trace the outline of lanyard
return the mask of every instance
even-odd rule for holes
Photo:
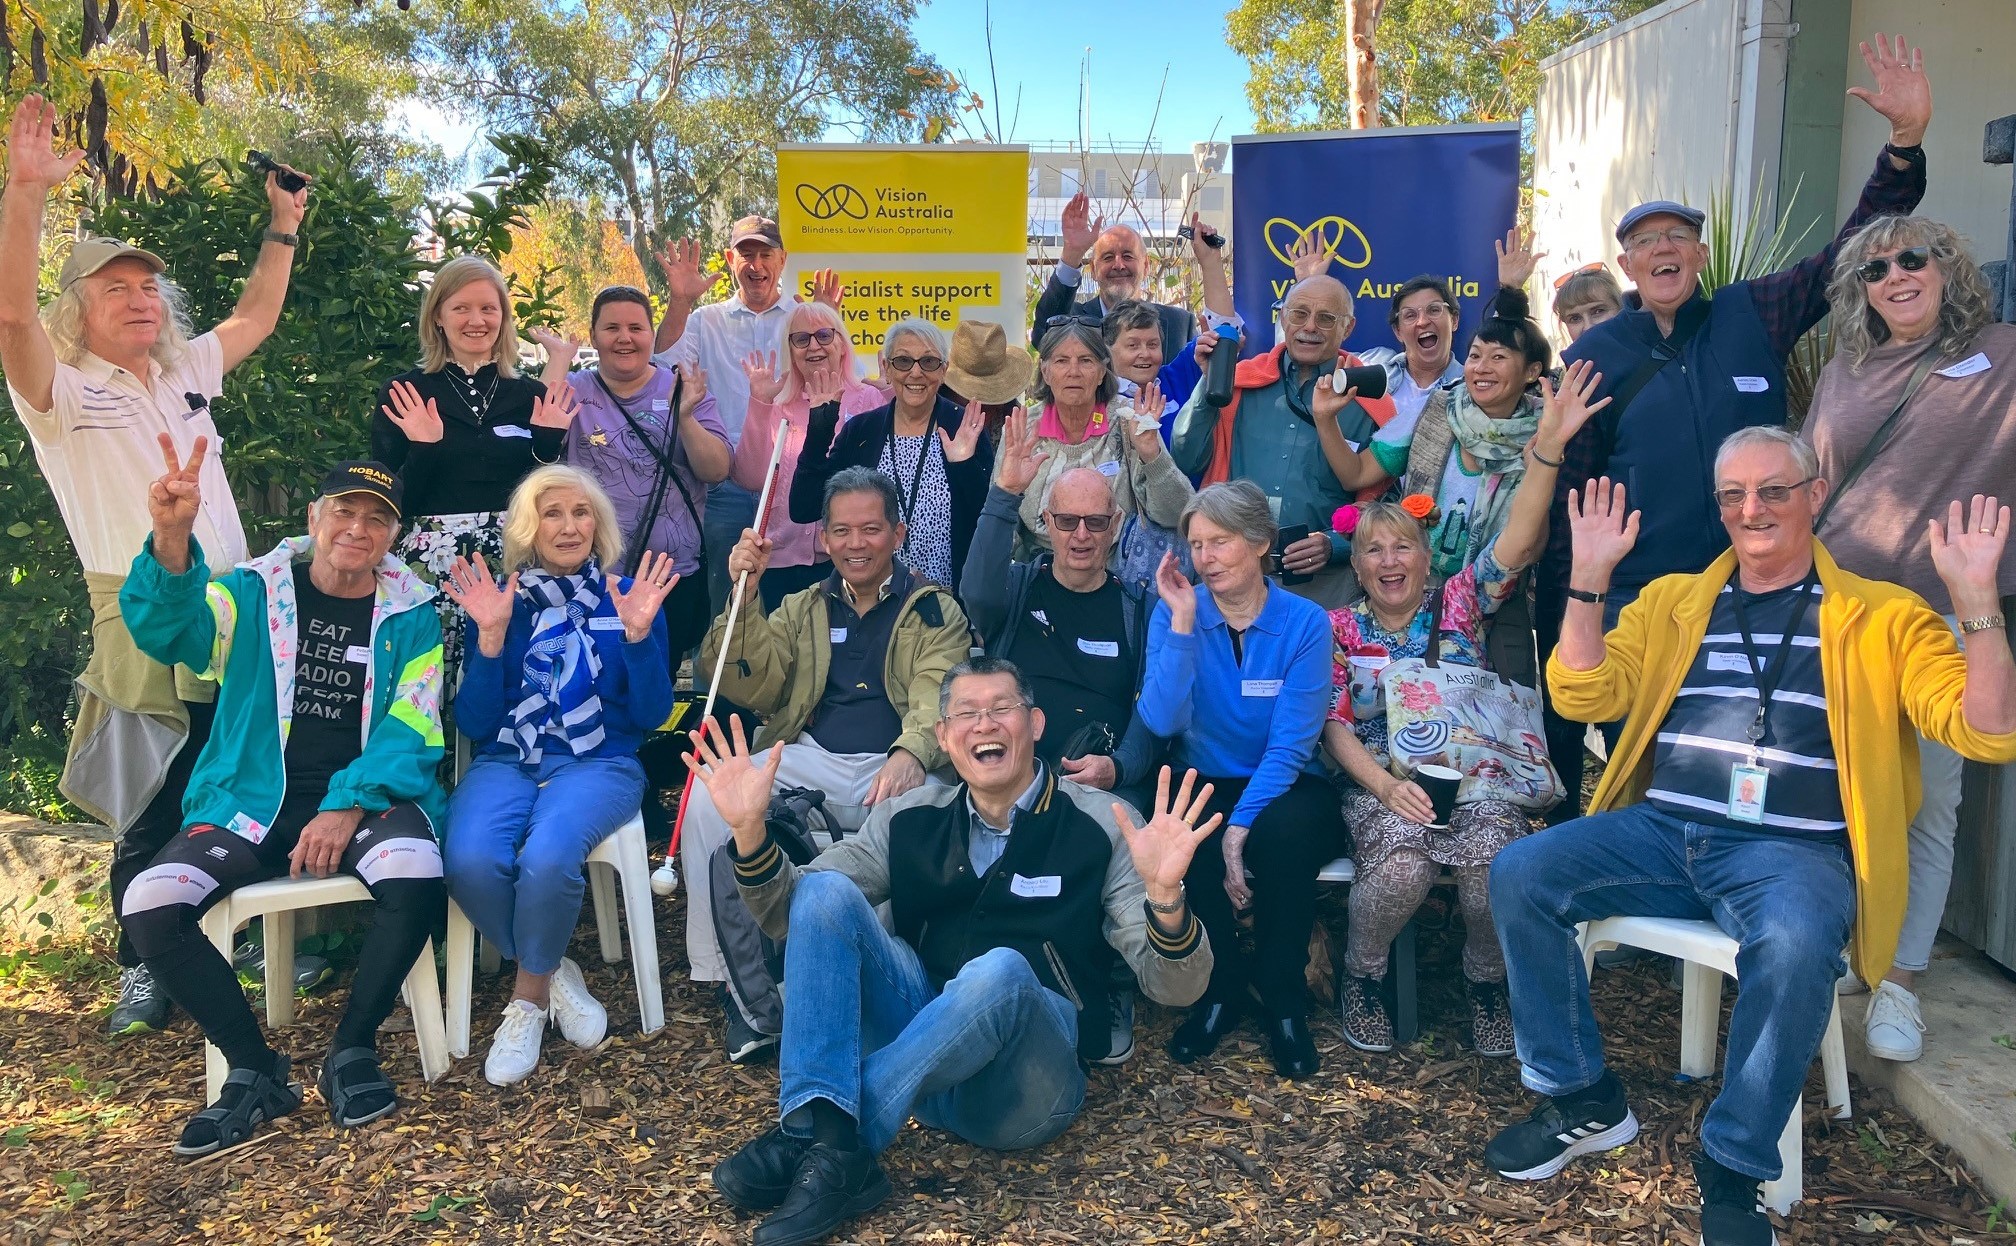
[[[1751,746],[1751,758],[1754,765],[1758,745],[1768,733],[1768,718],[1773,696],[1783,676],[1794,639],[1802,624],[1813,596],[1812,589],[1817,583],[1817,573],[1810,571],[1799,585],[1798,602],[1783,629],[1777,649],[1768,668],[1764,667],[1751,632],[1740,582],[1731,586],[1732,604],[1737,617],[1742,642],[1758,689],[1759,707],[1755,718],[1746,730],[1746,737]]]
[[[898,487],[902,521],[908,529],[921,495],[921,481],[925,464],[935,439],[932,434],[937,430],[935,420],[928,421],[914,469],[907,498],[903,493],[900,479],[897,455],[898,438],[894,431],[895,415],[892,405],[890,426],[885,447],[891,463],[891,477]]]

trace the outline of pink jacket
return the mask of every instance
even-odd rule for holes
[[[742,435],[731,459],[730,480],[753,493],[760,493],[779,425],[787,426],[787,440],[769,501],[767,524],[762,528],[773,544],[770,567],[806,566],[826,560],[816,543],[817,524],[797,524],[790,519],[788,501],[790,486],[804,443],[810,408],[803,396],[775,405],[751,398]],[[883,406],[889,398],[872,385],[850,380],[841,400],[841,426],[852,416]]]

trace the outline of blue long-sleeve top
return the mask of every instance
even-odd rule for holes
[[[1207,588],[1198,587],[1195,625],[1189,635],[1173,633],[1167,603],[1157,604],[1150,625],[1147,669],[1138,703],[1141,720],[1155,735],[1175,740],[1183,764],[1214,778],[1248,777],[1248,783],[1228,824],[1246,826],[1303,771],[1318,772],[1315,747],[1332,698],[1332,640],[1327,615],[1319,606],[1268,581],[1266,601],[1243,637],[1243,661],[1234,657],[1229,627]]]
[[[661,610],[645,640],[627,642],[611,596],[605,593],[589,620],[589,634],[602,666],[595,687],[602,704],[604,739],[586,757],[634,756],[640,746],[666,720],[674,703],[667,626]],[[522,595],[516,601],[503,648],[497,658],[483,656],[478,641],[478,630],[473,621],[466,626],[462,681],[454,702],[456,728],[476,744],[476,756],[517,756],[516,747],[498,739],[510,712],[524,696],[525,660],[537,612]],[[610,577],[622,592],[630,591],[632,580]]]

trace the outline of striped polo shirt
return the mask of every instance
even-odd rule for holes
[[[1767,733],[1757,746],[1758,765],[1769,773],[1762,825],[1729,817],[1731,767],[1747,763],[1751,747],[1746,734],[1758,711],[1758,686],[1743,640],[1733,594],[1739,591],[1733,578],[1718,597],[1698,652],[1655,741],[1653,778],[1646,799],[1667,813],[1695,822],[1804,835],[1837,836],[1846,831],[1835,751],[1829,728],[1820,652],[1819,619],[1822,588],[1816,583],[1742,596],[1757,655],[1768,671],[1803,591],[1812,594],[1785,658],[1786,667],[1773,694]]]

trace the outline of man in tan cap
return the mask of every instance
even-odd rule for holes
[[[160,435],[186,459],[198,443],[221,445],[210,407],[225,373],[256,350],[277,326],[307,194],[266,182],[273,217],[234,314],[206,334],[192,336],[180,292],[165,278],[159,256],[110,238],[78,241],[61,269],[57,298],[38,311],[37,260],[46,201],[82,162],[84,152],[55,150],[56,108],[32,94],[13,113],[0,212],[0,371],[82,562],[93,605],[94,652],[78,684],[80,710],[60,790],[76,805],[121,833],[111,869],[116,896],[180,828],[183,788],[208,732],[215,687],[139,654],[121,621],[116,597],[134,555],[151,530],[144,498],[161,465]],[[246,539],[218,455],[205,457],[195,532],[212,564],[226,569],[246,557]],[[115,1033],[161,1027],[168,1004],[121,935],[122,991],[110,1023]]]

